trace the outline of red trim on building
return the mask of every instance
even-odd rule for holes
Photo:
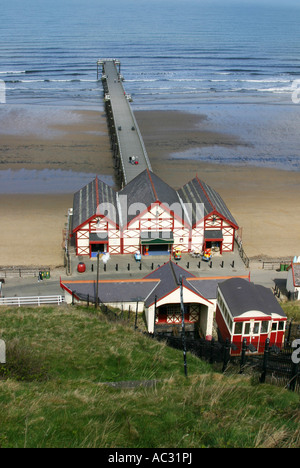
[[[203,192],[205,195],[208,201],[212,207],[215,212],[216,208],[210,199],[207,193],[202,184],[197,175],[196,174],[196,178],[203,191]]]
[[[154,183],[153,183],[149,169],[147,169],[147,173],[152,187],[154,195],[155,195],[156,200],[158,200],[158,198],[155,188]]]

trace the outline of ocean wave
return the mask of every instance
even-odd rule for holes
[[[21,74],[25,74],[26,73],[25,69],[24,71],[0,71],[0,74],[3,75]]]
[[[8,84],[27,83],[32,83],[30,84],[39,83],[68,83],[85,82],[94,83],[98,80],[76,79],[40,79],[36,80],[3,80]]]

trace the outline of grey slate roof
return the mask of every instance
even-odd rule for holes
[[[218,285],[221,280],[215,279],[207,279],[203,280],[198,278],[194,279],[190,279],[186,281],[192,286],[194,290],[196,290],[199,294],[207,299],[211,300],[217,298],[217,291]]]
[[[102,204],[109,203],[113,208],[113,213],[108,213],[102,212],[106,207],[102,206],[101,214],[105,215],[117,224],[124,227],[127,223],[133,220],[142,211],[149,208],[152,203],[159,202],[172,210],[186,222],[194,226],[202,218],[214,212],[218,213],[226,219],[236,227],[238,227],[236,222],[220,195],[212,188],[196,177],[177,191],[171,187],[150,170],[147,169],[139,174],[121,190],[117,193],[109,186],[96,177],[95,179],[74,194],[73,205],[73,231],[90,218],[96,214],[98,204]],[[191,216],[184,211],[182,203],[192,205],[192,212]],[[203,204],[204,208],[204,213],[198,213],[196,208],[197,204]]]
[[[75,193],[73,200],[73,224],[72,229],[73,231],[90,218],[95,215],[102,214],[110,217],[110,214],[104,212],[105,206],[100,204],[111,204],[114,208],[114,212],[117,216],[111,216],[117,218],[111,220],[117,223],[119,222],[116,198],[116,192],[108,185],[96,177],[95,179]],[[98,205],[102,208],[97,211]]]
[[[194,291],[197,295],[201,294],[193,287],[194,286],[185,279],[194,277],[194,275],[188,272],[181,267],[171,261],[169,261],[144,278],[151,279],[160,279],[160,282],[157,286],[152,292],[147,299],[145,304],[148,308],[155,300],[155,295],[159,299],[167,295],[180,287],[180,277],[182,275],[183,285]]]
[[[195,206],[196,203],[203,203],[204,207],[204,216],[207,216],[213,212],[217,212],[237,227],[237,223],[227,207],[225,203],[219,194],[212,188],[204,182],[195,177],[195,178],[186,184],[177,192],[184,203],[191,203]],[[195,208],[193,210],[192,221],[193,227],[199,220],[197,218]]]
[[[146,276],[141,280],[138,279],[133,281],[119,280],[99,281],[99,298],[103,303],[144,301],[146,308],[155,302],[155,295],[158,301],[180,287],[180,277],[182,275],[183,285],[196,294],[207,300],[211,300],[216,299],[218,283],[227,287],[232,283],[225,284],[224,279],[201,279],[181,267],[170,260]],[[66,281],[61,282],[68,290],[73,291],[81,300],[86,300],[88,294],[92,301],[96,294],[96,281],[83,282]],[[272,299],[274,298],[271,292]]]
[[[146,282],[141,280],[131,281],[120,281],[116,280],[111,282],[99,282],[98,292],[98,296],[101,302],[105,303],[124,302],[129,302],[144,301],[145,299],[157,285],[158,281],[154,280],[150,282]],[[96,296],[96,282],[82,282],[63,281],[62,283],[65,287],[74,292],[74,294],[82,300],[86,300],[88,294],[92,301]]]
[[[241,278],[232,278],[219,283],[219,288],[228,306],[233,317],[237,317],[249,311],[255,310],[270,316],[275,313],[283,317],[287,317],[270,289],[260,285],[258,285]]]
[[[163,181],[156,175],[149,170],[145,170],[136,177],[123,188],[118,194],[119,199],[120,201],[122,196],[127,196],[127,208],[138,202],[144,204],[147,209],[153,203],[157,201],[170,205],[174,203],[180,203],[178,196],[175,190]],[[122,210],[122,223],[123,225],[135,218],[138,213],[127,213],[127,218],[123,208]]]

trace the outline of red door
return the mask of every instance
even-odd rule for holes
[[[256,348],[257,352],[259,351],[260,335],[260,326],[261,322],[259,321],[253,321],[255,322],[251,322],[250,333],[250,343]]]

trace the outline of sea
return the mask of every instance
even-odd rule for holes
[[[172,158],[191,159],[218,164],[251,165],[300,172],[300,5],[298,0],[110,0],[11,0],[1,4],[0,53],[0,154],[1,150],[1,133],[29,132],[38,120],[42,131],[50,121],[57,122],[72,119],[70,110],[79,109],[103,110],[103,92],[101,80],[97,80],[97,59],[116,58],[120,60],[125,89],[133,97],[132,110],[175,110],[205,115],[204,128],[208,130],[232,134],[248,144],[234,148],[214,147],[171,154]],[[7,189],[7,171],[0,171],[0,193]],[[16,111],[23,118],[22,125],[14,126],[12,117]],[[21,178],[20,174],[10,171],[11,180]]]

